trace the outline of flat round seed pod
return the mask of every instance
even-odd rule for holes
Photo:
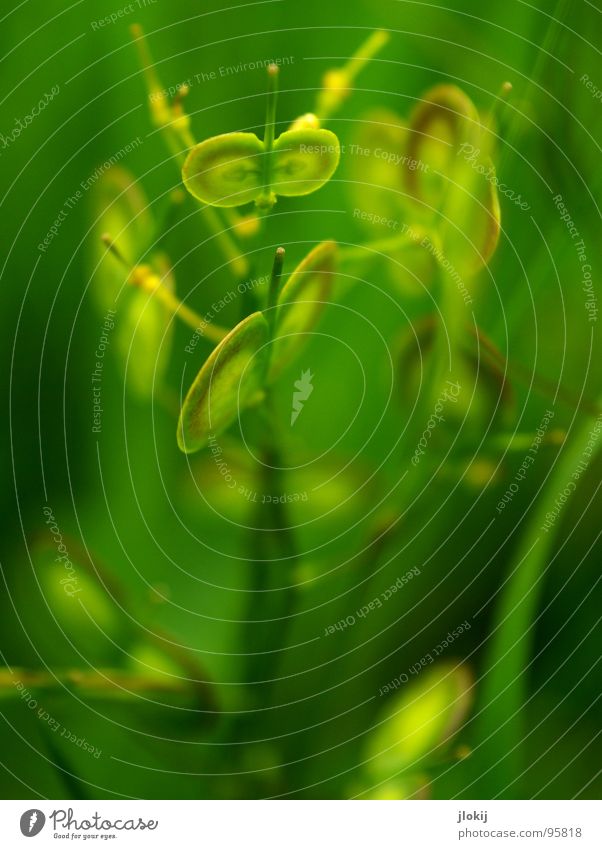
[[[261,312],[255,312],[243,320],[224,338],[207,359],[194,381],[185,399],[178,422],[177,439],[180,449],[185,453],[193,453],[204,447],[212,436],[217,436],[236,420],[246,407],[250,406],[263,388],[267,360],[269,332],[267,323]]]
[[[458,87],[451,85],[437,85],[425,94],[411,115],[408,131],[407,154],[415,161],[421,163],[422,167],[404,172],[405,185],[412,196],[432,207],[438,208],[447,188],[447,181],[441,176],[452,171],[461,146],[467,144],[478,145],[481,129],[478,111],[468,96]]]
[[[294,358],[307,340],[307,334],[310,334],[317,324],[324,308],[329,301],[334,278],[337,243],[326,240],[315,247],[294,270],[279,294],[277,305],[276,329],[271,354],[269,380],[275,379],[280,373]]]
[[[283,132],[275,142],[271,155],[273,158],[271,188],[275,193],[284,196],[300,196],[309,194],[322,187],[332,176],[338,165],[340,157],[340,146],[337,136],[330,131],[323,129],[313,129],[308,128]]]
[[[192,195],[202,202],[223,207],[232,207],[244,205],[255,200],[261,192],[265,150],[263,142],[253,133],[229,133],[216,136],[200,143],[191,150],[184,163],[182,173],[185,186]]]
[[[270,206],[274,201],[275,195],[290,196],[306,195],[318,189],[330,179],[339,162],[340,148],[337,137],[328,130],[307,128],[287,131],[276,140],[270,152],[266,153],[264,142],[253,133],[228,133],[211,138],[195,146],[186,158],[182,171],[185,186],[192,195],[202,202],[222,207],[236,207],[255,201],[261,206]],[[269,181],[269,190],[264,186]]]

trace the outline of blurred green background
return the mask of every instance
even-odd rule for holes
[[[554,428],[576,429],[575,396],[601,396],[599,325],[587,321],[576,251],[551,197],[560,192],[587,246],[596,287],[600,276],[601,103],[580,80],[584,73],[602,88],[600,11],[587,2],[485,4],[474,2],[261,2],[237,6],[155,0],[98,29],[91,23],[128,6],[106,0],[69,6],[31,2],[2,10],[3,135],[55,84],[58,96],[1,154],[2,205],[3,436],[1,645],[4,666],[24,670],[3,681],[0,792],[8,798],[239,798],[268,796],[346,798],[393,777],[397,770],[373,780],[362,764],[385,703],[378,689],[417,663],[466,619],[472,624],[442,660],[465,660],[475,681],[473,705],[452,744],[402,777],[408,787],[437,798],[599,796],[599,659],[600,460],[593,460],[554,529],[554,556],[538,585],[517,747],[505,772],[504,698],[477,720],[499,591],[514,568],[521,533],[559,448],[547,444],[506,512],[496,517],[496,505],[517,472],[523,453],[506,456],[492,479],[463,474],[473,456],[496,467],[499,457],[471,435],[405,512],[395,538],[366,554],[376,523],[400,510],[399,477],[408,460],[393,447],[410,414],[396,384],[390,402],[390,362],[401,331],[427,311],[423,300],[404,297],[378,264],[357,268],[361,283],[340,288],[340,305],[327,310],[318,336],[281,385],[275,404],[285,418],[300,366],[315,372],[315,389],[286,448],[288,463],[308,464],[303,474],[286,474],[284,487],[302,492],[321,482],[320,494],[292,510],[299,559],[269,569],[272,586],[297,585],[287,651],[279,653],[280,622],[247,623],[252,589],[259,587],[254,506],[226,496],[207,453],[187,458],[176,447],[173,399],[187,387],[211,348],[203,342],[188,356],[189,328],[176,326],[169,371],[172,396],[150,405],[125,393],[121,365],[113,354],[104,363],[102,434],[93,434],[91,383],[102,320],[90,291],[93,216],[91,191],[73,204],[45,253],[37,249],[69,198],[98,166],[139,136],[142,143],[120,163],[137,177],[159,218],[180,178],[162,139],[149,120],[145,87],[128,26],[143,24],[164,86],[216,71],[216,77],[192,86],[186,102],[197,140],[222,132],[262,128],[266,74],[259,69],[221,76],[219,69],[270,58],[293,57],[282,69],[278,119],[284,126],[311,109],[324,72],[343,63],[374,28],[390,30],[390,42],[363,72],[351,97],[327,125],[350,144],[359,116],[379,105],[406,118],[423,92],[440,81],[457,84],[486,112],[506,79],[514,88],[502,116],[498,175],[530,202],[528,215],[502,198],[503,237],[489,269],[481,275],[475,313],[480,326],[528,378],[514,382],[517,431],[534,432],[560,383],[571,391],[556,397]],[[286,245],[288,270],[323,238],[356,244],[366,235],[353,217],[350,165],[344,158],[332,182],[311,197],[278,201],[254,260],[257,274],[267,273],[275,245]],[[178,290],[201,315],[232,282],[189,197],[161,246],[174,262]],[[79,578],[81,607],[75,608],[48,567],[56,553],[43,509],[50,507]],[[383,591],[415,566],[421,573],[390,601],[350,628],[326,637],[323,631]],[[117,669],[121,696],[97,681],[86,688],[75,673]],[[237,481],[253,481],[248,455],[224,437]],[[284,616],[277,594],[270,594],[259,619]],[[264,676],[278,679],[255,702],[253,685]],[[63,670],[52,687],[32,674],[45,669]],[[219,321],[235,323],[240,303],[233,303]],[[146,694],[136,674],[160,688]]]

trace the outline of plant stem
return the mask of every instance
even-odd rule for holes
[[[558,460],[521,537],[514,559],[515,565],[501,590],[501,597],[496,609],[483,667],[485,671],[480,690],[480,700],[475,735],[480,750],[474,768],[479,770],[479,793],[486,797],[518,798],[522,791],[516,784],[526,768],[523,746],[527,733],[525,707],[527,701],[529,660],[533,644],[536,615],[551,554],[558,548],[555,538],[561,523],[558,515],[552,528],[544,528],[549,515],[557,506],[556,502],[571,482],[575,488],[574,475],[578,472],[580,479],[585,473],[583,466],[586,449],[592,447],[587,456],[587,465],[591,466],[595,456],[602,446],[601,430],[602,415],[583,423]],[[495,764],[495,769],[485,770],[485,765]]]
[[[248,642],[256,649],[249,659],[247,673],[250,688],[254,696],[252,702],[254,707],[265,707],[270,693],[276,684],[276,676],[281,658],[286,649],[287,640],[293,621],[292,614],[296,600],[296,589],[292,583],[292,573],[297,561],[297,553],[285,505],[278,501],[271,500],[272,496],[281,494],[284,489],[281,473],[282,462],[273,430],[268,424],[262,435],[262,452],[261,475],[263,495],[271,496],[267,503],[258,503],[257,516],[258,529],[252,535],[254,577],[248,615]],[[277,636],[278,646],[274,651],[272,636]],[[264,629],[261,638],[257,638],[257,627]],[[287,587],[281,588],[283,576]],[[245,726],[247,722],[243,716],[242,722]]]
[[[514,378],[522,382],[527,386],[532,387],[548,400],[560,399],[566,404],[590,415],[599,415],[602,411],[602,404],[594,401],[589,398],[580,396],[565,386],[557,385],[534,372],[530,371],[519,363],[510,362],[491,340],[481,329],[472,329],[481,344],[498,364],[500,368]]]
[[[269,153],[272,149],[275,137],[275,129],[279,67],[273,63],[267,66],[268,79],[267,102],[264,136],[264,144],[266,152]]]
[[[389,33],[383,30],[376,30],[368,37],[353,55],[344,68],[344,72],[348,78],[349,84],[353,82],[358,74],[362,70],[369,60],[375,56],[389,40]]]
[[[85,692],[98,697],[121,700],[126,700],[139,693],[170,693],[186,695],[194,691],[194,686],[190,682],[165,675],[143,675],[114,669],[94,670],[64,669],[51,672],[41,669],[37,670],[13,667],[12,669],[0,668],[0,698],[18,698],[20,694],[17,684],[40,691],[53,691],[61,689],[65,686],[74,688],[79,692]]]
[[[271,64],[267,67],[268,78],[267,101],[264,135],[263,172],[262,178],[263,182],[262,193],[256,201],[256,207],[264,213],[270,210],[275,202],[275,196],[271,189],[272,152],[275,136],[275,127],[279,69],[277,65]]]
[[[130,28],[135,39],[147,86],[149,103],[153,123],[162,131],[167,144],[175,159],[182,165],[188,151],[197,144],[187,124],[188,117],[182,112],[181,97],[176,102],[178,114],[174,114],[174,108],[168,101],[168,97],[156,73],[153,60],[141,26],[137,24]],[[200,211],[208,228],[212,233],[224,257],[232,267],[236,279],[242,279],[248,272],[248,262],[245,255],[241,253],[236,242],[224,227],[223,222],[213,207],[203,206]]]
[[[344,66],[327,72],[324,77],[323,87],[318,94],[315,110],[315,114],[319,117],[320,121],[325,121],[337,110],[348,95],[350,87],[359,73],[367,63],[388,41],[389,35],[386,31],[378,30],[372,33],[361,45]]]
[[[339,246],[339,256],[341,262],[374,259],[376,255],[383,254],[388,255],[390,252],[415,245],[420,245],[420,240],[426,236],[426,231],[407,228],[405,231],[394,236],[374,241],[370,241],[358,246],[351,247]]]
[[[280,285],[280,280],[283,268],[285,253],[285,249],[279,246],[276,251],[269,286],[266,313],[270,336],[272,338],[277,315],[277,304]]]
[[[145,278],[141,285],[146,290],[158,298],[165,307],[175,316],[181,319],[196,332],[217,344],[231,331],[227,328],[208,322],[185,304],[168,288],[157,278],[152,275]],[[157,285],[156,280],[160,281]]]
[[[136,266],[132,268],[126,257],[123,255],[110,234],[106,233],[101,237],[107,248],[129,272],[129,284],[138,287],[157,297],[162,303],[173,315],[177,316],[197,332],[217,344],[227,335],[230,329],[214,324],[210,324],[203,319],[197,313],[187,306],[165,285],[160,277],[147,265]]]

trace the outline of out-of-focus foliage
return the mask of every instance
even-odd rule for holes
[[[600,274],[600,100],[592,94],[599,65],[599,12],[590,4],[576,4],[566,24],[554,25],[555,9],[517,2],[486,7],[472,0],[453,5],[290,2],[221,8],[226,4],[153,3],[105,27],[92,26],[116,5],[106,0],[52,11],[34,2],[41,26],[31,27],[31,4],[8,10],[1,29],[7,99],[2,119],[3,291],[4,418],[1,643],[0,705],[5,726],[0,787],[6,797],[348,797],[385,798],[598,797],[600,789],[595,677],[601,464],[594,451],[548,532],[539,530],[574,471],[598,414],[602,353],[594,311]],[[281,87],[275,137],[291,132],[335,134],[341,161],[301,176],[316,193],[298,197],[276,178],[281,200],[261,223],[253,212],[209,208],[182,190],[183,147],[165,147],[161,120],[201,141],[230,133],[262,135],[266,62],[279,62]],[[278,245],[287,247],[287,270],[275,328],[312,333],[294,352],[277,334],[268,379],[270,432],[262,408],[219,405],[219,448],[184,456],[175,437],[179,411],[189,389],[203,401],[203,370],[220,359],[216,343],[177,320],[169,294],[226,329],[253,326],[235,352],[227,336],[223,349],[243,367],[266,338],[267,273]],[[156,127],[148,119],[148,97],[128,28],[135,16],[145,29],[165,92],[155,99]],[[437,331],[441,310],[455,314],[449,330],[460,393],[441,402],[444,422],[424,438],[445,368],[448,340]],[[390,39],[352,82],[339,68],[379,26]],[[54,84],[59,92],[19,135],[12,128]],[[309,370],[313,381],[294,426],[290,424],[295,385]],[[463,622],[469,624],[439,658],[433,650]],[[579,239],[592,267],[593,297],[584,280]],[[99,239],[106,231],[116,240],[125,265]],[[265,387],[263,371],[244,398],[254,402]],[[378,693],[404,674],[415,686]],[[555,413],[533,453],[534,440],[550,407]],[[288,511],[290,535],[281,532],[282,510]],[[225,216],[217,237],[211,213]],[[69,734],[54,734],[46,714]],[[420,360],[431,348],[437,367]]]

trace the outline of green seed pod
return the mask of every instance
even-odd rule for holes
[[[340,157],[340,145],[335,134],[326,129],[303,129],[287,131],[281,134],[273,145],[272,186],[276,194],[289,197],[307,195],[322,187],[332,176],[338,165]]]
[[[418,200],[436,208],[440,206],[447,189],[447,182],[441,174],[447,175],[454,169],[458,152],[464,143],[478,145],[481,129],[480,119],[476,108],[468,96],[454,85],[438,85],[428,91],[412,113],[409,125],[407,153],[413,160],[422,163],[424,167],[404,172],[405,184],[409,193]]]
[[[276,331],[271,354],[271,362],[269,380],[273,381],[281,372],[299,353],[313,329],[317,324],[325,307],[329,302],[334,279],[337,244],[332,241],[325,241],[316,246],[297,266],[280,292],[277,303]]]
[[[115,348],[124,364],[127,387],[133,394],[144,400],[153,396],[153,385],[160,385],[169,361],[173,331],[172,313],[152,290],[162,285],[173,294],[175,286],[167,258],[163,254],[153,257],[153,264],[159,273],[155,273],[150,266],[139,266],[134,273],[152,278],[153,284],[146,287],[134,285],[125,288],[119,301],[114,334]]]
[[[92,189],[95,209],[98,218],[94,235],[97,267],[93,278],[92,289],[105,317],[108,309],[116,310],[112,320],[113,326],[108,334],[108,352],[115,351],[123,365],[128,389],[139,398],[148,399],[152,397],[154,384],[161,383],[170,355],[172,331],[171,312],[155,292],[161,285],[174,294],[175,285],[168,258],[162,254],[153,255],[148,264],[134,266],[126,286],[127,267],[143,254],[154,232],[154,227],[147,200],[132,176],[122,169],[113,168],[101,176]]]
[[[473,678],[467,667],[449,662],[435,665],[418,673],[418,677],[405,684],[401,693],[392,698],[377,726],[369,737],[365,752],[367,773],[375,780],[383,780],[407,768],[414,770],[421,762],[440,755],[441,748],[446,747],[466,718],[472,703]]]
[[[91,189],[92,212],[95,222],[91,235],[92,257],[94,272],[92,291],[100,310],[105,311],[113,306],[124,281],[124,268],[113,252],[107,251],[102,239],[103,234],[109,233],[117,240],[124,255],[132,263],[136,263],[152,237],[154,226],[147,199],[133,175],[118,166],[114,166],[101,176]]]
[[[487,265],[496,250],[501,229],[501,213],[495,179],[495,169],[490,159],[473,153],[470,164],[464,160],[457,164],[442,207],[442,247],[445,257],[461,276],[468,278]]]
[[[182,177],[187,190],[199,200],[206,203],[224,207],[234,207],[253,202],[260,193],[264,153],[264,143],[253,133],[230,133],[216,136],[200,143],[188,154],[182,169]]]
[[[238,324],[217,346],[201,368],[186,397],[179,418],[177,434],[178,445],[184,453],[193,453],[206,445],[210,437],[219,435],[249,406],[260,397],[263,388],[267,361],[269,333],[268,325],[261,312],[255,312]]]
[[[252,133],[232,133],[220,135],[202,142],[194,147],[187,156],[182,171],[184,183],[189,192],[201,202],[222,207],[240,206],[254,201],[260,207],[266,202],[265,195],[295,196],[308,194],[320,188],[331,178],[339,162],[340,148],[336,135],[328,130],[305,128],[286,131],[267,149],[265,143]]]
[[[261,400],[266,382],[274,380],[298,352],[318,320],[328,300],[332,284],[336,246],[335,242],[323,242],[311,251],[294,271],[276,299],[275,295],[285,251],[278,248],[271,289],[275,304],[269,304],[265,314],[257,311],[239,323],[218,345],[202,367],[188,393],[182,408],[178,425],[177,439],[180,449],[186,453],[196,452],[207,444],[211,436],[216,436],[228,428],[246,408]]]
[[[430,90],[414,111],[409,125],[408,154],[422,166],[404,173],[406,187],[416,201],[416,213],[422,222],[435,227],[440,234],[443,254],[462,277],[469,277],[488,263],[496,248],[500,232],[500,210],[495,179],[495,171],[488,155],[488,136],[482,132],[480,117],[472,101],[457,86],[441,85]]]

